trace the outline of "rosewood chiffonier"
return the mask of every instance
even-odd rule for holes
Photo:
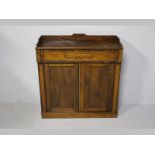
[[[40,37],[37,44],[36,49],[37,60],[39,73],[40,92],[41,100],[41,110],[42,118],[85,118],[83,117],[92,118],[96,118],[103,117],[107,118],[113,117],[117,117],[118,111],[118,100],[119,84],[120,70],[122,59],[122,52],[123,48],[118,37],[116,36],[93,35],[79,34],[75,34],[71,35],[45,35]]]

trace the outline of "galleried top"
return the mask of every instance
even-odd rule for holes
[[[103,49],[107,50],[111,49],[115,50],[123,49],[121,42],[120,44],[120,40],[117,36],[103,35],[94,35],[78,34],[74,34],[72,35],[42,35],[39,39],[37,44],[36,49]]]

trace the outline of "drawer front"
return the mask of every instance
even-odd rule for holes
[[[57,52],[51,51],[53,52],[48,51],[44,51],[43,58],[44,62],[57,61],[65,61],[63,60],[68,61],[106,61],[115,62],[117,58],[117,52],[108,52],[110,51],[106,52],[107,51],[103,52],[95,52],[97,51],[91,52],[76,52],[78,51],[68,52],[70,51],[65,52],[61,51],[62,52],[56,51]]]

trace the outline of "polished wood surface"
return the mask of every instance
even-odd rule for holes
[[[80,66],[80,94],[81,92],[80,99],[80,111],[85,112],[91,111],[90,112],[96,111],[95,112],[103,111],[104,112],[111,111],[113,94],[113,88],[114,68],[114,64],[96,63],[81,63]]]
[[[121,49],[123,48],[118,37],[116,36],[107,36],[97,35],[99,36],[94,35],[78,34],[74,34],[72,35],[65,35],[61,36],[57,35],[45,35],[41,36],[37,44],[37,49]]]
[[[51,50],[45,50],[43,54],[43,60],[44,62],[61,61],[98,61],[96,60],[100,61],[104,61],[102,60],[106,61],[115,62],[118,56],[118,52],[109,51],[97,50],[96,51],[92,50],[64,50],[66,51],[62,50],[57,51],[53,50],[51,53]]]
[[[47,91],[47,112],[74,112],[78,111],[78,71],[77,64],[45,64],[45,80]]]
[[[116,118],[117,116],[117,114],[116,113],[108,112],[95,112],[97,113],[93,112],[86,112],[88,113],[84,112],[70,113],[50,113],[48,112],[44,113],[43,111],[42,116],[42,118]]]
[[[101,117],[106,118],[117,117],[118,111],[118,100],[119,88],[120,70],[122,59],[122,52],[123,48],[117,36],[91,36],[83,34],[74,34],[70,36],[41,36],[38,42],[36,49],[36,53],[38,66],[39,78],[40,90],[41,104],[41,108],[42,118],[84,118],[82,117],[91,118],[97,118]]]

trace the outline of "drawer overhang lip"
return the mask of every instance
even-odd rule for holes
[[[37,50],[47,50],[45,49],[49,50],[52,49],[50,50],[55,49],[59,50],[60,48],[60,50],[67,49],[79,49],[80,50],[85,49],[92,50],[90,49],[97,50],[123,50],[124,48],[123,47],[119,48],[107,48],[97,47],[99,48],[93,47],[67,47],[69,46],[65,47],[56,47],[58,46],[50,47],[38,47],[38,46],[34,48]]]

